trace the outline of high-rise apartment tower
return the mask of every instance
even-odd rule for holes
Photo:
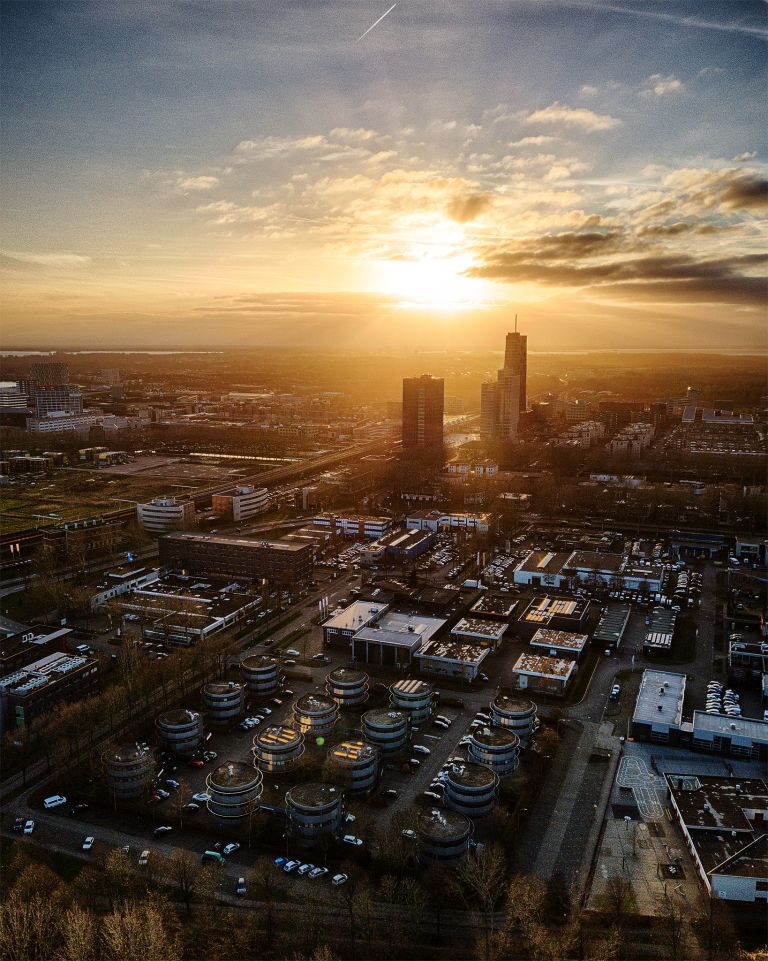
[[[444,380],[423,374],[421,377],[407,378],[403,380],[402,442],[404,449],[424,448],[439,449],[443,442],[444,388]]]

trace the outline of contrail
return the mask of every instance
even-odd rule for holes
[[[356,42],[358,42],[361,40],[369,33],[397,6],[397,2],[396,2],[380,17],[358,38]]]

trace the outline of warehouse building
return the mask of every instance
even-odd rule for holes
[[[589,616],[589,604],[587,600],[577,597],[552,597],[545,595],[538,595],[531,601],[518,622],[518,629],[523,636],[531,637],[536,630],[543,628],[581,633],[586,633]]]
[[[632,736],[640,740],[648,740],[663,743],[677,743],[680,737],[687,675],[654,670],[644,670],[632,720]]]
[[[510,599],[508,594],[486,591],[479,598],[470,608],[470,614],[477,617],[509,622],[518,602]]]
[[[423,645],[416,655],[420,672],[431,675],[458,678],[468,681],[474,681],[479,674],[483,662],[490,652],[490,648],[485,648],[472,644],[464,644],[448,640],[432,640]]]
[[[508,625],[499,621],[489,620],[474,617],[472,618],[462,618],[450,632],[451,638],[459,644],[475,644],[495,651],[500,647]]]
[[[419,614],[407,614],[388,611],[358,631],[352,637],[352,656],[354,660],[384,666],[406,666],[410,664],[414,654],[426,644],[446,623],[445,619],[427,617]]]
[[[631,608],[630,604],[619,604],[609,603],[602,611],[597,627],[593,635],[593,642],[604,650],[615,652],[621,644],[630,618]]]
[[[748,903],[766,903],[768,898],[768,783],[761,778],[719,777],[700,775],[665,774],[665,778],[670,805],[701,880],[709,896],[720,900]]]
[[[561,697],[565,695],[577,669],[575,660],[545,656],[533,653],[524,652],[518,659],[511,671],[513,684],[518,690],[529,690]]]

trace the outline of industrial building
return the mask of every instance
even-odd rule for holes
[[[650,616],[650,622],[643,641],[643,653],[647,656],[662,654],[670,654],[674,635],[677,614],[667,608],[655,607]]]
[[[449,863],[457,860],[466,853],[473,831],[472,822],[466,815],[442,808],[423,808],[418,813],[415,825],[420,860],[425,863]]]
[[[383,666],[406,666],[410,664],[413,657],[447,623],[444,619],[428,617],[418,614],[406,614],[387,611],[356,632],[352,638],[352,656],[354,660]]]
[[[245,702],[245,685],[230,681],[220,681],[205,684],[202,689],[202,701],[209,727],[224,728],[239,720],[243,713]]]
[[[720,777],[701,775],[666,774],[665,778],[670,806],[705,889],[710,897],[720,900],[748,903],[768,902],[768,834],[765,827],[768,814],[768,783],[760,778]]]
[[[0,678],[0,732],[27,729],[36,718],[51,711],[59,703],[80,700],[97,694],[100,688],[100,677],[98,661],[94,657],[68,654],[56,651],[38,659]]]
[[[156,762],[148,745],[131,742],[107,748],[102,758],[106,785],[113,800],[141,799],[148,796],[152,787],[156,772]]]
[[[433,545],[435,538],[434,532],[427,530],[405,530],[394,531],[375,541],[360,553],[360,562],[368,566],[385,564],[389,561],[399,564],[414,560],[426,552]]]
[[[609,603],[602,611],[596,628],[593,634],[593,642],[604,650],[616,651],[621,644],[630,618],[631,608],[630,604],[621,604]]]
[[[240,819],[256,812],[263,789],[263,775],[261,771],[249,765],[238,762],[228,762],[219,766],[206,777],[206,786],[209,797],[207,808],[215,817],[227,820]]]
[[[362,732],[364,740],[378,749],[383,756],[388,756],[400,753],[405,747],[408,741],[409,731],[409,714],[401,710],[381,708],[368,711],[362,715]]]
[[[323,736],[330,733],[337,723],[339,709],[335,700],[319,693],[308,693],[297,700],[293,706],[294,726],[305,736],[313,737]]]
[[[175,709],[164,712],[156,720],[156,732],[158,740],[163,748],[173,754],[182,757],[191,757],[201,749],[204,737],[203,721],[202,717],[198,712],[186,709]]]
[[[390,702],[395,709],[409,713],[411,726],[417,726],[429,719],[433,710],[436,699],[434,688],[429,684],[421,680],[408,678],[394,682],[390,687]]]
[[[448,640],[432,640],[423,645],[415,654],[420,671],[427,674],[460,678],[473,682],[479,673],[483,662],[490,652],[490,647],[480,647],[474,644],[463,644]]]
[[[159,539],[160,565],[198,576],[227,576],[252,580],[265,578],[276,583],[287,586],[311,578],[313,559],[312,546],[308,543],[292,541],[256,539],[239,535],[180,533],[173,533]]]
[[[632,721],[632,736],[640,740],[649,740],[664,743],[675,743],[679,740],[686,684],[686,675],[654,670],[645,670],[642,676]]]
[[[516,693],[502,690],[494,698],[490,706],[490,715],[494,726],[503,728],[514,733],[525,743],[534,732],[537,726],[537,706],[533,701]]]
[[[512,730],[501,727],[488,726],[479,728],[472,734],[468,750],[469,758],[476,763],[490,768],[499,778],[504,777],[514,772],[519,765],[520,738]]]
[[[354,602],[338,613],[333,615],[323,623],[323,636],[325,645],[340,644],[347,646],[351,645],[352,636],[361,628],[366,626],[379,617],[388,609],[388,604],[364,600]]]
[[[532,600],[517,623],[518,632],[529,637],[541,628],[579,633],[587,633],[586,629],[589,617],[589,602],[581,597],[554,597],[538,595]]]
[[[575,660],[545,656],[533,653],[524,652],[520,656],[511,671],[513,683],[520,690],[530,690],[561,697],[566,695],[567,689],[573,678],[577,668]]]
[[[495,807],[498,778],[495,772],[488,766],[472,762],[454,762],[447,770],[444,798],[446,805],[450,810],[464,814],[473,820],[487,816]]]
[[[530,644],[531,648],[537,653],[546,654],[550,657],[569,659],[579,662],[584,654],[589,640],[588,635],[542,628],[533,635]]]
[[[294,838],[309,841],[315,841],[325,836],[332,835],[338,832],[342,823],[343,792],[334,785],[323,783],[308,783],[293,787],[287,793],[285,798],[288,821],[288,833]]]
[[[508,625],[497,620],[491,620],[475,617],[468,617],[460,619],[450,632],[452,640],[461,644],[474,644],[495,651],[501,646],[505,632],[507,631]]]
[[[369,695],[369,678],[367,674],[361,671],[342,667],[329,672],[325,680],[325,688],[328,695],[337,705],[341,709],[350,708],[365,703]]]
[[[509,595],[504,593],[495,593],[491,591],[484,591],[470,608],[470,614],[477,617],[508,622],[517,606],[517,601],[510,599]]]
[[[377,748],[362,741],[344,741],[331,748],[328,754],[328,760],[332,766],[336,768],[344,782],[344,793],[352,795],[364,793],[370,791],[377,783],[379,771],[379,754]]]
[[[280,773],[291,770],[297,765],[305,750],[303,734],[288,725],[269,725],[253,738],[253,750],[254,762],[259,769],[265,772]]]

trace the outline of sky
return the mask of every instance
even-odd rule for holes
[[[288,346],[365,349],[487,349],[499,346],[516,313],[533,349],[602,348],[766,348],[766,52],[768,4],[754,0],[398,0],[270,0],[148,3],[6,0],[2,3],[0,256],[3,347]]]

